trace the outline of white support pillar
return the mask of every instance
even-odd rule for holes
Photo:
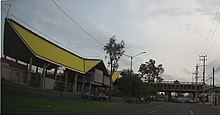
[[[58,67],[56,67],[54,71],[53,76],[55,80],[54,88],[55,87],[59,86],[58,85],[58,80],[57,73]]]
[[[68,71],[66,71],[65,74],[65,90],[68,91]]]
[[[44,88],[45,90],[46,79],[47,73],[47,69],[45,67],[44,79]]]
[[[30,58],[28,70],[27,79],[27,85],[30,85],[31,83],[31,74],[32,64],[32,60],[33,60],[31,56]]]
[[[42,77],[42,79],[41,82],[42,80],[41,85],[42,89],[46,88],[45,87],[45,77],[46,73],[45,75],[46,71],[45,73],[46,67],[46,65],[44,65],[43,68]]]
[[[38,78],[38,65],[36,68],[35,81],[35,86],[37,84]]]
[[[46,79],[47,69],[46,68],[51,64],[46,64],[48,65],[44,64],[43,69],[43,73],[41,74],[43,74],[41,82],[41,88],[45,89],[43,88],[45,88],[45,83]]]

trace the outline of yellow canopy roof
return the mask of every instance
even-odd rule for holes
[[[41,37],[34,33],[17,23],[11,20],[9,20],[11,25],[19,36],[20,36],[20,38],[31,51],[35,56],[42,59],[58,65],[61,66],[63,66],[67,68],[84,74],[101,62],[101,60],[93,59],[86,59],[78,56],[56,45]]]
[[[115,71],[112,76],[112,80],[113,82],[119,77],[122,72],[123,71]]]

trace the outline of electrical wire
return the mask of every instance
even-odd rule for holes
[[[213,73],[211,72],[205,77],[210,77],[206,79],[206,83],[209,79],[213,79],[212,78]],[[220,66],[219,66],[215,68],[215,73],[216,73],[220,72]]]
[[[220,21],[219,20],[214,30],[214,32],[212,34],[210,41],[206,49],[207,51],[206,52],[207,55],[211,49],[213,47],[214,43],[215,43],[216,39],[218,37],[214,38],[214,35],[219,25]],[[211,42],[211,40],[213,40],[213,42]],[[214,39],[214,40],[213,39]]]
[[[72,20],[74,19],[70,17],[58,4],[53,0],[51,1],[62,11],[65,16],[66,16],[77,26],[85,33],[93,39],[101,45],[104,46],[106,45],[104,44],[98,40],[87,31],[78,23],[74,20]],[[125,55],[127,54],[123,54],[121,55]]]
[[[20,24],[34,33],[42,37],[43,38],[48,40],[53,43],[58,45],[59,43],[59,46],[69,51],[70,52],[74,53],[81,56],[86,57],[86,56],[76,51],[75,51],[71,48],[63,44],[49,36],[40,31],[29,24],[25,22],[21,19],[18,17],[14,15],[9,15],[8,17],[11,19],[18,21],[16,22],[21,22],[18,24]]]
[[[204,52],[206,48],[205,49],[208,39],[209,41],[209,37],[212,29],[215,21],[216,19],[216,17],[218,13],[220,6],[220,2],[219,4],[216,11],[214,18],[210,27],[208,34],[204,43],[202,49],[201,53],[205,53]]]
[[[212,43],[210,48],[207,50],[207,54],[209,54],[209,53],[213,47],[216,42],[216,41],[220,34],[220,32],[219,32],[216,37]]]
[[[100,45],[105,46],[104,44],[97,39],[87,31],[78,23],[74,20],[72,20],[74,19],[70,17],[58,4],[53,0],[52,1],[58,8],[59,9],[60,9],[65,16],[66,16],[78,27],[85,33],[90,37],[100,44]]]

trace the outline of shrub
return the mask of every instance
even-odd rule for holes
[[[126,103],[135,103],[135,99],[131,97],[125,97],[124,100]]]

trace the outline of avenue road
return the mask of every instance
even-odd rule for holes
[[[15,115],[13,114],[22,115],[220,115],[220,109],[216,107],[212,107],[211,105],[203,104],[205,105],[200,104],[180,103],[172,103],[158,102],[160,103],[141,104],[136,105],[132,105],[128,107],[115,108],[113,109],[97,110],[77,111],[61,111],[57,110],[51,111],[39,111],[19,112],[18,111],[16,112],[10,111],[5,114],[10,115]]]

